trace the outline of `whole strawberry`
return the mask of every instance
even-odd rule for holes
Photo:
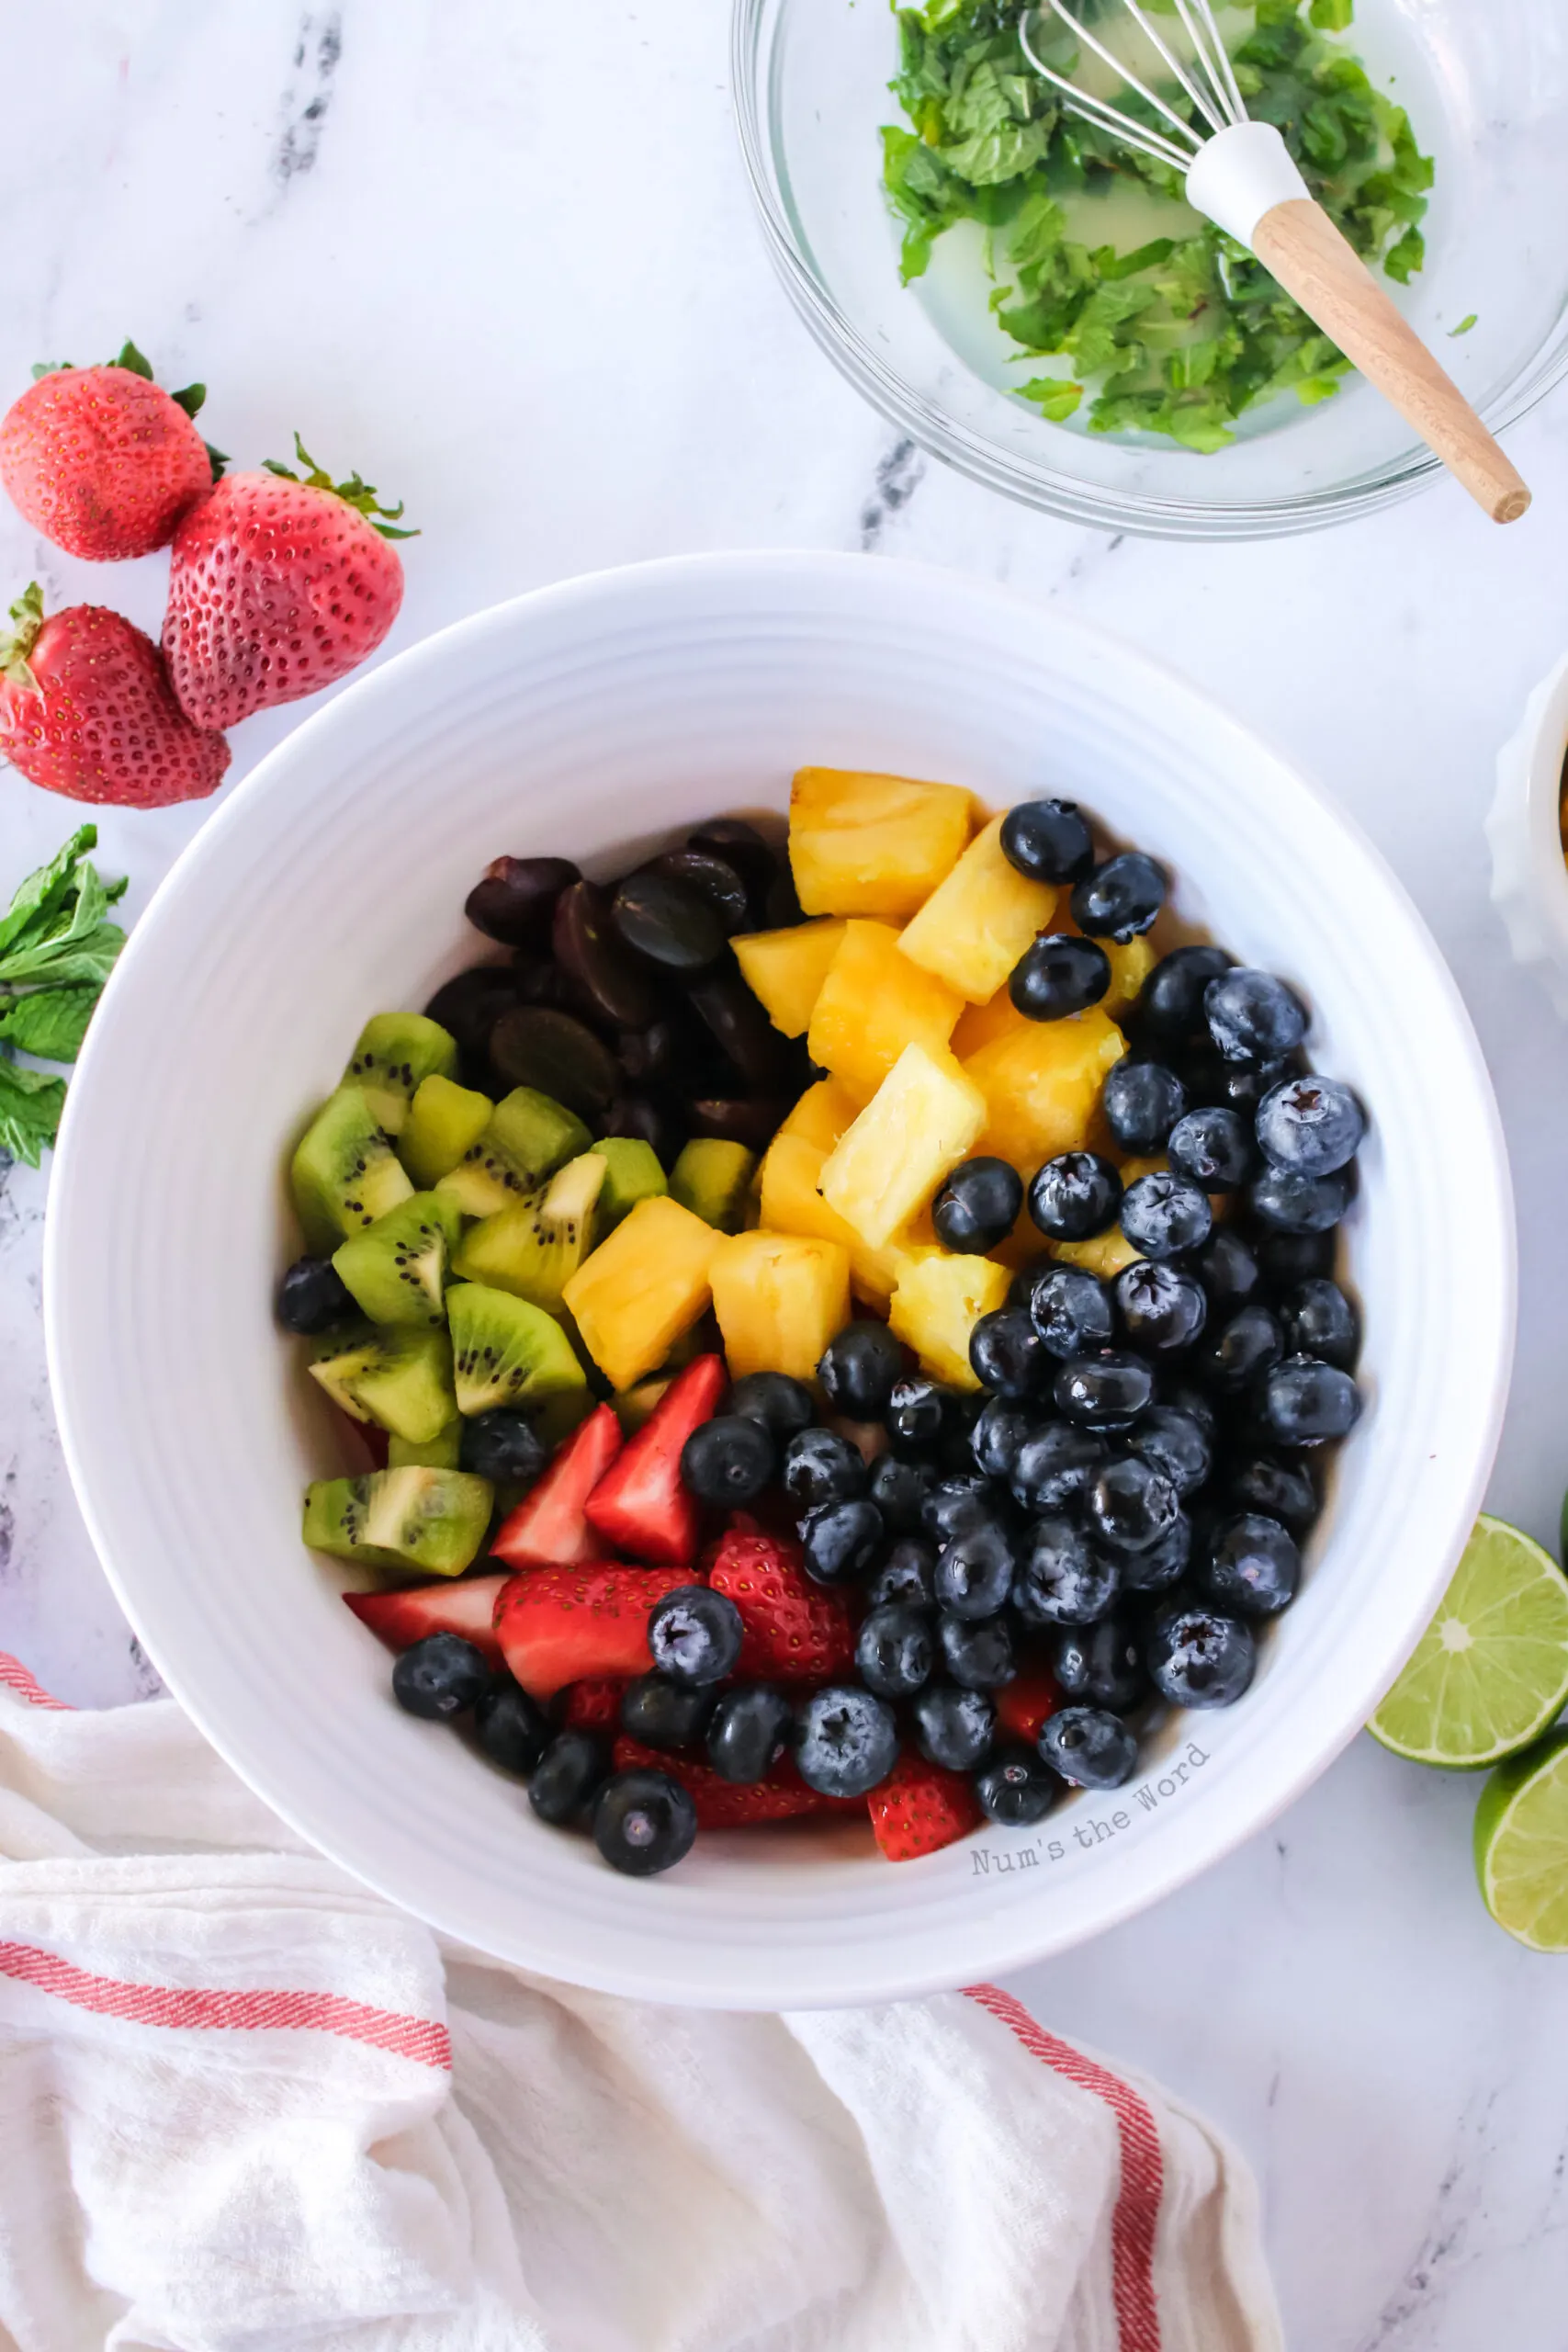
[[[209,490],[223,460],[204,443],[192,420],[205,394],[198,384],[173,395],[152,381],[150,365],[130,342],[114,363],[80,369],[69,366],[35,370],[38,380],[14,402],[0,424],[0,480],[23,517],[46,538],[70,553],[92,560],[120,560],[142,556],[168,543],[181,516]]]
[[[310,695],[352,671],[380,643],[397,616],[404,590],[400,560],[388,540],[415,535],[389,527],[403,507],[383,508],[358,476],[335,485],[295,436],[304,479],[277,465],[226,478],[186,517],[175,534],[163,642],[172,684],[184,712],[201,728],[223,729],[260,708]]]
[[[34,784],[76,800],[147,808],[205,797],[215,790],[230,763],[230,749],[221,735],[198,729],[185,717],[173,696],[157,646],[120,614],[83,605],[44,618],[41,591],[34,582],[11,608],[12,635],[0,640],[0,752]]]

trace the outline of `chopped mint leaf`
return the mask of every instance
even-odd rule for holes
[[[0,1002],[0,1045],[51,1062],[69,1063],[76,1060],[89,1019],[101,991],[93,984],[38,989]]]
[[[32,1167],[39,1166],[43,1149],[53,1146],[64,1104],[66,1087],[62,1080],[0,1059],[0,1151]]]
[[[1478,314],[1471,312],[1450,332],[1450,339],[1463,335],[1472,331],[1477,322]]]
[[[0,1152],[35,1166],[54,1140],[65,1096],[64,1080],[15,1059],[18,1052],[56,1064],[73,1062],[106,979],[124,943],[124,932],[107,916],[125,892],[124,879],[107,886],[85,855],[98,839],[91,823],[80,827],[51,861],[23,880],[0,924]]]
[[[1084,387],[1072,379],[1044,378],[1033,379],[1017,388],[1021,396],[1037,404],[1047,421],[1063,422],[1073,414],[1082,401]]]
[[[1353,0],[1312,0],[1310,14],[1312,24],[1319,29],[1333,32],[1342,31],[1349,28],[1353,19]]]

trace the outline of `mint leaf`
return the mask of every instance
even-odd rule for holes
[[[1477,322],[1478,314],[1471,312],[1450,332],[1450,339],[1462,336],[1472,331]]]
[[[1021,396],[1038,405],[1045,418],[1052,422],[1063,422],[1073,414],[1082,401],[1084,387],[1073,379],[1046,378],[1034,379],[1018,388]]]
[[[0,956],[30,927],[45,926],[70,889],[74,868],[83,855],[97,844],[96,827],[89,822],[82,826],[46,865],[36,870],[19,887],[5,917],[0,919]]]
[[[1312,0],[1310,13],[1312,24],[1320,29],[1336,32],[1348,28],[1353,20],[1353,0]]]
[[[91,984],[35,990],[0,1002],[0,1044],[46,1060],[63,1063],[74,1062],[100,993],[98,986]]]
[[[43,981],[51,986],[89,982],[103,986],[124,944],[125,934],[118,925],[106,922],[98,925],[91,933],[74,943],[62,939],[43,944],[37,949],[19,951],[0,964],[0,979],[9,984]]]
[[[37,1168],[43,1149],[53,1145],[63,1109],[66,1089],[63,1080],[0,1060],[0,1151]]]

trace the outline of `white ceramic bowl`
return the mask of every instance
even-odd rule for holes
[[[746,2007],[867,2001],[962,1983],[1064,1949],[1153,1902],[1246,1838],[1307,1785],[1359,1725],[1422,1629],[1477,1509],[1504,1403],[1513,1319],[1513,1245],[1507,1168],[1486,1074],[1453,983],[1404,894],[1364,842],[1290,766],[1195,691],[1115,640],[942,572],[854,558],[787,553],[682,559],[563,584],[479,616],[402,656],[306,722],[216,812],[136,929],[73,1080],[50,1210],[46,1277],[52,1379],[69,1459],[88,1524],[127,1611],[174,1690],[235,1769],[296,1827],[375,1888],[456,1936],[555,1976],[646,1997]],[[460,908],[476,872],[498,851],[618,860],[716,810],[784,801],[791,771],[808,761],[959,780],[994,802],[1049,788],[1076,796],[1176,870],[1180,910],[1309,991],[1320,1061],[1355,1084],[1372,1114],[1349,1250],[1366,1316],[1365,1418],[1344,1459],[1303,1589],[1239,1707],[1172,1722],[1134,1787],[1065,1806],[1036,1833],[986,1832],[917,1864],[887,1866],[854,1826],[708,1838],[669,1877],[632,1883],[530,1816],[522,1790],[389,1702],[387,1659],[299,1543],[299,1492],[331,1459],[269,1297],[289,1242],[280,1173],[285,1144],[336,1077],[367,1013],[418,1002],[473,954]],[[1468,1145],[1462,1166],[1432,1147],[1435,1103]]]
[[[1495,793],[1486,824],[1494,866],[1492,895],[1506,925],[1517,961],[1532,967],[1559,1013],[1568,1019],[1568,865],[1564,859],[1561,808],[1568,749],[1568,656],[1564,656],[1531,693],[1517,729],[1497,755]]]

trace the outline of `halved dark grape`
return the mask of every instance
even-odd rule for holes
[[[580,882],[564,891],[556,905],[551,934],[554,956],[617,1028],[643,1029],[660,1012],[659,991],[651,977],[626,952],[609,924],[607,895],[592,883]]]
[[[440,987],[424,1008],[427,1017],[438,1023],[457,1039],[465,1065],[488,1079],[486,1054],[490,1032],[499,1018],[520,1001],[515,973],[506,964],[491,964],[468,968]]]
[[[785,1042],[773,1027],[738,970],[723,970],[702,978],[688,990],[688,1002],[727,1056],[748,1089],[760,1093],[774,1091],[786,1080],[790,1061]]]
[[[736,1142],[759,1154],[766,1148],[791,1107],[786,1100],[769,1096],[753,1098],[698,1098],[684,1106],[691,1136]]]
[[[753,824],[742,819],[722,818],[709,820],[688,834],[687,845],[690,849],[716,855],[739,874],[747,885],[759,913],[767,890],[780,865],[780,854]]]
[[[488,1052],[497,1082],[504,1091],[518,1087],[532,1087],[587,1118],[597,1114],[616,1097],[621,1075],[605,1046],[586,1025],[570,1014],[544,1007],[523,1005],[502,1014],[491,1032]]]
[[[617,1034],[595,1001],[566,967],[550,958],[536,960],[521,949],[514,957],[519,1002],[570,1014],[584,1023],[609,1043]]]
[[[465,914],[474,926],[491,937],[513,946],[540,944],[547,937],[554,905],[563,890],[581,879],[580,869],[570,861],[556,857],[514,858],[504,855],[492,861],[466,900]]]
[[[621,942],[636,955],[662,973],[680,977],[707,970],[722,953],[728,933],[711,900],[691,884],[649,867],[624,878],[616,888],[610,904],[610,919]]]
[[[787,861],[781,860],[768,885],[764,897],[762,910],[765,925],[774,929],[791,927],[807,920],[796,891],[792,869]]]
[[[619,1032],[614,1047],[624,1077],[634,1084],[672,1077],[681,1064],[681,1037],[675,1023],[666,1016],[650,1023],[647,1028]]]
[[[673,1164],[689,1136],[684,1113],[661,1094],[619,1093],[605,1108],[588,1121],[595,1137],[625,1136],[647,1141],[667,1170]]]
[[[684,850],[667,853],[650,863],[646,871],[674,882],[701,895],[716,914],[727,935],[745,929],[750,922],[750,897],[744,878],[737,867],[714,851],[689,847]]]

